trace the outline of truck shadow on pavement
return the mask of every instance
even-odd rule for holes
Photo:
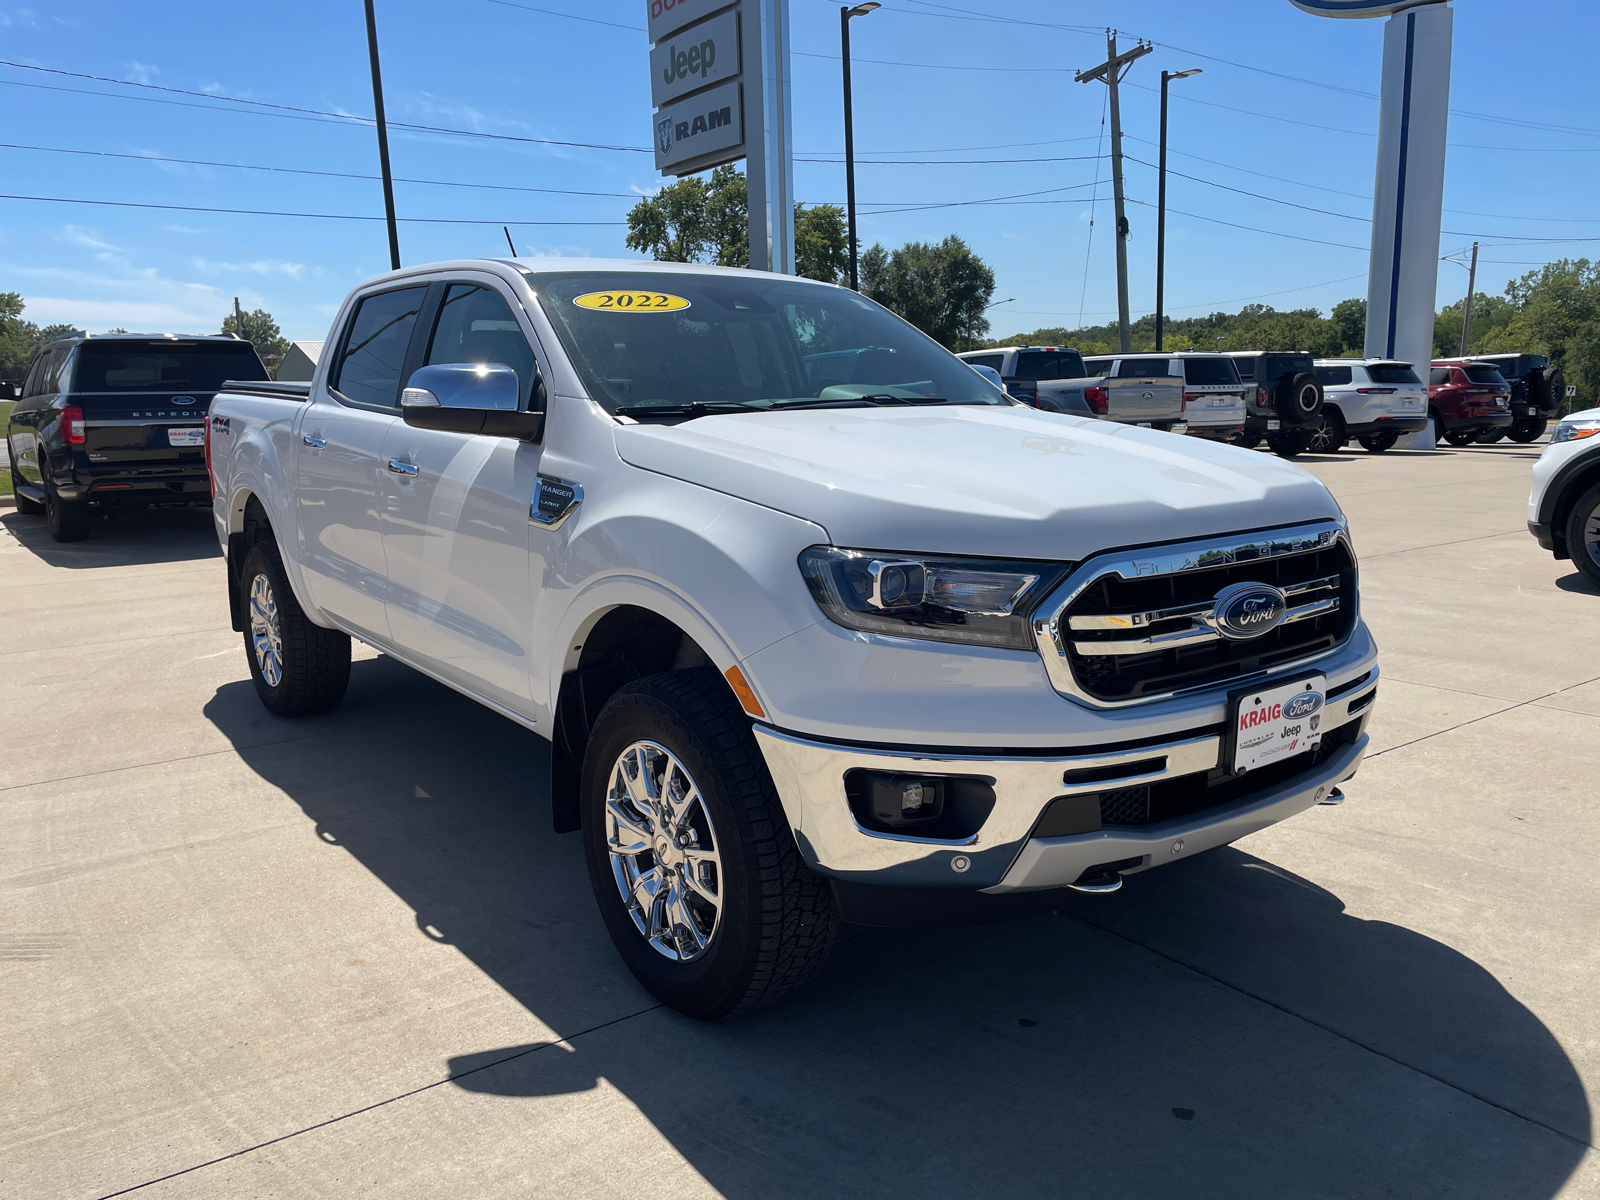
[[[622,967],[597,916],[577,837],[550,832],[544,741],[386,658],[355,663],[344,733],[310,737],[310,722],[282,723],[295,740],[261,745],[261,712],[248,682],[223,686],[205,711],[247,764],[299,804],[323,841],[342,846],[415,911],[419,936],[450,943],[562,1040],[463,1050],[442,1069],[460,1089],[507,1098],[583,1093],[605,1081],[623,1094],[712,1186],[728,1197],[1055,1195],[1160,1196],[1446,1196],[1485,1200],[1556,1195],[1591,1141],[1589,1105],[1575,1068],[1548,1029],[1481,966],[1449,947],[1402,926],[1348,916],[1336,895],[1233,847],[1130,880],[1115,897],[1075,897],[1063,912],[990,928],[850,931],[825,974],[797,996],[744,1019],[707,1026],[658,1007]],[[599,1128],[590,1154],[655,1156],[649,1147],[614,1146]]]
[[[0,527],[16,538],[17,543],[53,567],[75,569],[182,562],[217,557],[221,554],[209,509],[167,508],[137,510],[92,520],[89,539],[78,542],[58,543],[52,539],[44,516],[19,514],[15,509],[0,510]]]

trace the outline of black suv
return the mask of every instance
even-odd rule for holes
[[[1440,363],[1462,364],[1479,363],[1494,366],[1511,387],[1510,406],[1512,423],[1509,429],[1493,429],[1480,434],[1477,439],[1480,443],[1491,443],[1508,436],[1513,442],[1528,443],[1537,440],[1545,431],[1549,421],[1554,419],[1566,398],[1566,383],[1563,373],[1544,355],[1506,353],[1435,359]]]
[[[1246,426],[1241,445],[1258,446],[1264,436],[1271,450],[1282,456],[1289,457],[1305,452],[1320,418],[1324,400],[1322,384],[1315,372],[1313,356],[1310,352],[1253,351],[1230,353],[1243,383],[1254,387],[1254,393],[1246,396]]]
[[[91,509],[203,503],[210,500],[210,483],[205,458],[205,424],[210,400],[226,380],[265,381],[269,376],[251,344],[229,335],[189,336],[134,334],[90,335],[79,332],[59,336],[37,350],[6,427],[13,485],[19,513],[44,513],[56,541],[79,541],[88,535]]]

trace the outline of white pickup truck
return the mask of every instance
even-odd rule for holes
[[[359,286],[340,309],[311,384],[228,384],[209,407],[207,452],[233,616],[260,699],[281,716],[317,714],[342,698],[353,636],[552,740],[549,794],[556,830],[580,830],[597,901],[620,954],[642,983],[671,1006],[705,1019],[743,1012],[787,992],[821,966],[843,920],[882,924],[993,920],[1059,905],[1063,890],[1114,891],[1124,877],[1226,844],[1339,794],[1362,760],[1378,681],[1375,645],[1359,615],[1356,563],[1343,516],[1327,489],[1297,466],[1229,446],[1020,406],[901,319],[843,287],[743,270],[594,260],[470,260],[402,270]]]

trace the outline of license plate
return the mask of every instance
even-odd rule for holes
[[[205,431],[204,426],[198,427],[175,427],[167,430],[169,445],[173,447],[200,447],[204,445],[205,439]]]
[[[1274,431],[1279,431],[1281,428],[1281,422],[1277,420],[1268,420],[1267,425],[1267,429],[1269,432]]]
[[[1231,728],[1233,732],[1232,772],[1239,774],[1315,748],[1320,744],[1325,696],[1325,675],[1299,676],[1293,683],[1235,694]]]

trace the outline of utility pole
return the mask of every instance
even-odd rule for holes
[[[1141,41],[1136,47],[1119,55],[1117,49],[1116,30],[1107,29],[1107,61],[1090,70],[1075,73],[1075,82],[1084,83],[1099,79],[1109,86],[1109,109],[1112,138],[1112,166],[1116,228],[1116,249],[1120,351],[1125,353],[1131,352],[1126,243],[1129,228],[1125,213],[1122,162],[1122,146],[1118,84],[1133,61],[1153,51],[1153,45]]]
[[[397,271],[401,265],[391,174],[374,8],[374,0],[365,0],[365,8],[373,89],[377,135],[392,269]]]
[[[852,18],[866,15],[880,7],[880,3],[868,2],[851,7],[841,6],[841,44],[843,73],[844,131],[847,202],[847,226],[849,287],[859,292],[857,222],[855,194],[853,137],[853,104],[851,74],[850,23]]]
[[[1472,244],[1471,263],[1469,270],[1469,284],[1465,303],[1463,328],[1461,337],[1460,354],[1463,358],[1467,355],[1475,282],[1476,265],[1478,257],[1478,242]]]
[[[234,300],[235,316],[236,320],[235,332],[240,339],[245,339],[245,330],[239,298],[236,296]]]

